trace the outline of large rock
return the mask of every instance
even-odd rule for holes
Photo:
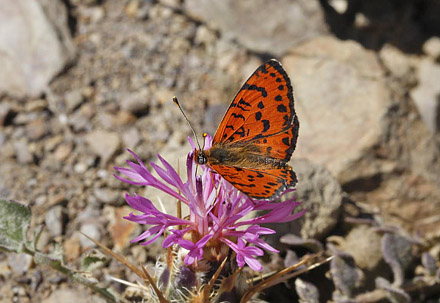
[[[278,0],[269,2],[264,0],[248,0],[240,1],[228,0],[220,1],[198,0],[189,0],[185,2],[185,7],[189,14],[215,28],[219,29],[225,37],[233,38],[246,47],[256,52],[263,52],[278,55],[282,55],[285,51],[303,41],[327,31],[322,10],[318,1],[314,0]]]
[[[351,41],[340,41],[331,37],[318,37],[294,49],[291,54],[286,56],[282,61],[292,79],[296,101],[296,108],[300,123],[300,133],[297,146],[296,156],[307,158],[324,165],[336,176],[342,181],[347,178],[357,177],[361,174],[366,173],[365,168],[358,164],[380,140],[384,118],[392,103],[390,93],[384,80],[385,75],[375,54],[362,48],[361,44]]]
[[[59,1],[34,1],[20,0],[14,1],[0,0],[0,94],[4,93],[18,97],[29,96],[38,96],[45,90],[52,77],[62,70],[67,62],[73,58],[74,49],[67,25],[67,14],[65,6]]]

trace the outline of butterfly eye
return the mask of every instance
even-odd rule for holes
[[[197,163],[203,165],[207,163],[207,159],[203,151],[201,151],[197,153]]]

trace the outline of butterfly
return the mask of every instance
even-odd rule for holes
[[[294,101],[290,79],[280,63],[276,60],[272,59],[258,67],[240,89],[227,110],[214,136],[211,148],[195,150],[194,158],[197,163],[209,167],[250,198],[259,199],[274,199],[278,197],[288,188],[294,186],[297,182],[296,174],[287,163],[290,159],[296,145],[299,127],[299,122],[294,109]]]

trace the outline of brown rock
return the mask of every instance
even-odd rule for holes
[[[81,253],[81,247],[79,238],[79,234],[74,234],[73,236],[67,239],[64,243],[64,251],[66,255],[67,261],[69,262],[77,260]]]
[[[58,161],[62,161],[66,159],[72,151],[73,147],[73,145],[72,144],[68,142],[64,142],[57,147],[54,152],[54,156]]]
[[[86,140],[89,145],[96,154],[101,157],[102,160],[105,164],[110,158],[116,152],[120,145],[120,141],[119,137],[116,133],[99,130],[96,130],[86,135]]]
[[[42,119],[38,119],[32,121],[26,125],[26,129],[28,138],[32,140],[37,140],[41,138],[45,135],[47,130],[46,121]]]
[[[123,218],[133,211],[130,207],[126,206],[114,209],[114,221],[109,226],[110,231],[114,244],[114,248],[116,251],[120,251],[130,245],[130,240],[132,239],[134,231],[135,231],[138,225],[134,223]]]

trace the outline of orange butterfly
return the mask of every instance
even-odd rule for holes
[[[206,150],[196,150],[194,156],[197,163],[207,165],[238,189],[252,198],[259,199],[273,199],[277,197],[288,188],[294,186],[297,182],[296,176],[292,169],[287,163],[290,159],[295,147],[298,135],[299,123],[294,108],[294,100],[290,80],[286,72],[278,61],[272,59],[263,64],[252,74],[239,91],[230,105],[213,138],[212,147]]]

